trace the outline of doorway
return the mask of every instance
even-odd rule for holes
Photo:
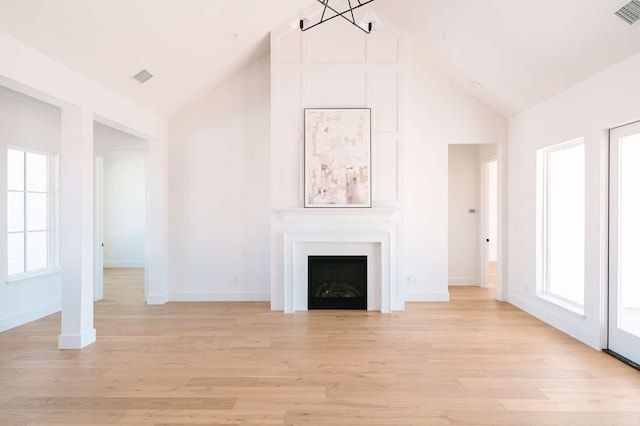
[[[112,277],[135,275],[145,276],[146,248],[146,207],[147,203],[146,190],[146,158],[148,147],[147,141],[103,124],[95,122],[94,127],[95,177],[94,206],[94,300],[111,299],[117,294],[111,294],[105,287],[109,282],[120,282]],[[136,296],[139,301],[147,301],[146,279],[143,286],[124,293]],[[111,279],[105,282],[105,272],[109,272]],[[130,280],[136,283],[140,280]],[[115,289],[118,294],[123,293]]]
[[[640,208],[640,167],[640,121],[610,130],[610,148],[609,241],[609,289],[608,350],[634,363],[640,364],[640,284],[640,268],[637,263],[640,258],[640,224],[637,213]]]
[[[450,144],[448,151],[448,258],[449,286],[475,286],[492,289],[497,296],[498,278],[498,231],[499,227],[498,208],[498,144]]]
[[[497,280],[498,257],[497,255],[498,207],[497,192],[498,194],[497,171],[497,159],[493,157],[482,160],[481,171],[481,181],[480,220],[481,224],[480,229],[481,234],[480,265],[481,287],[495,289]]]

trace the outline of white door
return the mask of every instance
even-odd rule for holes
[[[610,182],[609,287],[609,307],[608,346],[610,350],[636,363],[640,363],[640,198],[640,121],[610,130]]]
[[[103,157],[96,156],[94,164],[94,301],[98,301],[103,299]]]

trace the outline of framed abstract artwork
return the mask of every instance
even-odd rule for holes
[[[371,108],[332,108],[330,109],[304,109],[304,207],[319,208],[342,207],[371,207]]]

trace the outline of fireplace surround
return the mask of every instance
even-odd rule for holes
[[[367,256],[367,282],[366,309],[384,313],[404,309],[404,303],[399,294],[397,282],[397,231],[398,209],[371,208],[353,209],[342,208],[322,209],[299,209],[276,210],[273,224],[274,234],[272,256],[271,297],[271,310],[283,310],[286,314],[308,309],[308,256]]]

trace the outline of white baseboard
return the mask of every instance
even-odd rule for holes
[[[0,319],[0,332],[8,330],[12,328],[17,327],[55,313],[59,312],[61,309],[61,301],[57,301],[40,307],[17,314],[1,318]]]
[[[185,302],[214,301],[248,301],[246,302],[255,301],[270,301],[270,293],[254,292],[174,292],[169,294],[169,301]]]
[[[507,302],[508,300],[507,293],[503,291],[500,291],[496,290],[495,296],[497,300],[503,302]]]
[[[147,297],[146,304],[151,305],[161,305],[166,303],[170,300],[167,294],[160,294],[158,295],[147,295]]]
[[[405,293],[405,301],[408,302],[420,301],[429,302],[448,302],[450,299],[449,292],[448,291],[444,292],[429,292]]]
[[[598,350],[602,349],[601,346],[599,335],[585,328],[576,325],[575,321],[569,321],[560,314],[553,311],[544,306],[544,303],[533,303],[521,297],[511,294],[507,294],[507,301],[518,308],[557,329],[593,348]],[[578,314],[566,312],[568,316],[579,317]]]
[[[451,286],[479,286],[480,284],[480,279],[477,277],[449,277],[448,280],[448,285]]]
[[[95,342],[96,340],[96,332],[95,328],[80,335],[59,335],[58,342],[58,349],[81,349]]]
[[[145,266],[145,262],[137,262],[119,261],[121,262],[115,261],[105,261],[103,265],[104,268],[144,268]]]

